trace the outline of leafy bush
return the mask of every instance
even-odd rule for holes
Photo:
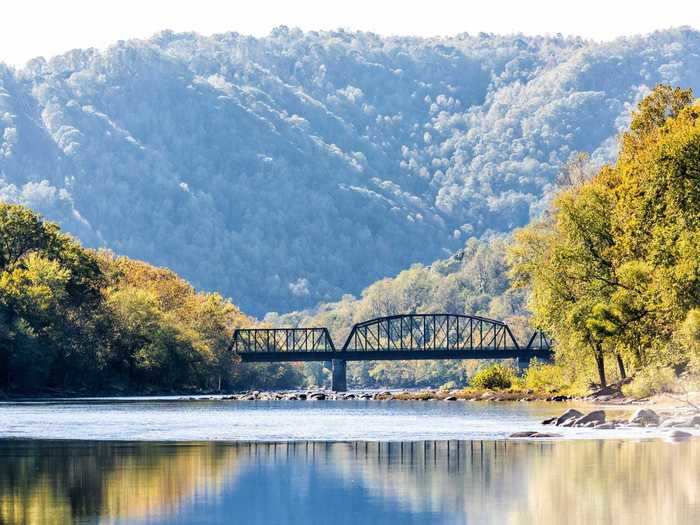
[[[672,369],[665,367],[656,367],[652,368],[647,368],[640,371],[629,384],[622,386],[623,395],[639,399],[649,397],[653,395],[665,392],[673,392],[677,383],[677,379]]]
[[[538,392],[545,392],[549,393],[562,391],[569,386],[564,369],[558,365],[533,361],[528,368],[524,377],[524,384],[525,388]]]
[[[440,390],[451,390],[456,389],[458,385],[457,384],[456,382],[451,380],[447,382],[440,386]]]
[[[500,363],[496,363],[480,370],[472,377],[469,384],[474,388],[485,389],[505,389],[510,388],[517,379],[515,370]]]

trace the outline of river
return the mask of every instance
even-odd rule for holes
[[[70,523],[189,524],[502,524],[700,524],[700,439],[671,444],[659,430],[598,431],[583,429],[557,429],[563,438],[540,441],[507,440],[509,433],[520,430],[543,430],[538,421],[565,410],[564,404],[542,403],[322,401],[296,402],[259,402],[146,400],[0,403],[0,524]]]

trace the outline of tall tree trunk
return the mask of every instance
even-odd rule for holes
[[[620,354],[616,352],[616,356],[617,362],[619,369],[620,375],[623,380],[627,378],[625,366],[622,358]]]
[[[594,351],[595,359],[599,376],[600,382],[601,387],[606,387],[607,385],[604,358],[602,347],[599,343],[594,343]]]

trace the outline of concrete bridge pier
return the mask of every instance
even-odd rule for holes
[[[531,357],[518,357],[517,360],[517,365],[520,375],[523,375],[526,371],[529,366],[531,361]]]
[[[346,360],[342,359],[332,359],[332,377],[331,390],[338,392],[343,392],[347,391],[346,372]]]

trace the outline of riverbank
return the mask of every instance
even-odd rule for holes
[[[297,390],[289,391],[250,391],[242,393],[216,396],[222,400],[233,401],[333,401],[356,400],[379,401],[472,401],[507,402],[584,402],[620,408],[625,406],[638,407],[653,407],[666,411],[685,408],[700,412],[700,391],[682,395],[663,394],[648,398],[641,399],[626,397],[621,393],[594,392],[584,396],[574,396],[562,394],[514,390],[455,389],[451,390],[357,390],[346,392],[339,392],[312,389],[304,391]],[[189,399],[206,398],[208,396],[188,396]]]
[[[327,400],[332,401],[355,400],[380,401],[479,401],[502,402],[585,402],[618,407],[627,405],[653,407],[664,410],[680,407],[694,408],[700,411],[700,391],[683,394],[663,394],[641,399],[624,396],[619,389],[605,389],[583,395],[577,395],[516,389],[500,390],[466,388],[462,389],[388,389],[384,390],[370,389],[354,389],[347,392],[336,392],[326,389],[249,390],[232,393],[208,392],[122,392],[72,393],[60,392],[25,394],[8,394],[0,393],[0,402],[94,400],[145,400],[150,399],[169,400],[286,401]]]

